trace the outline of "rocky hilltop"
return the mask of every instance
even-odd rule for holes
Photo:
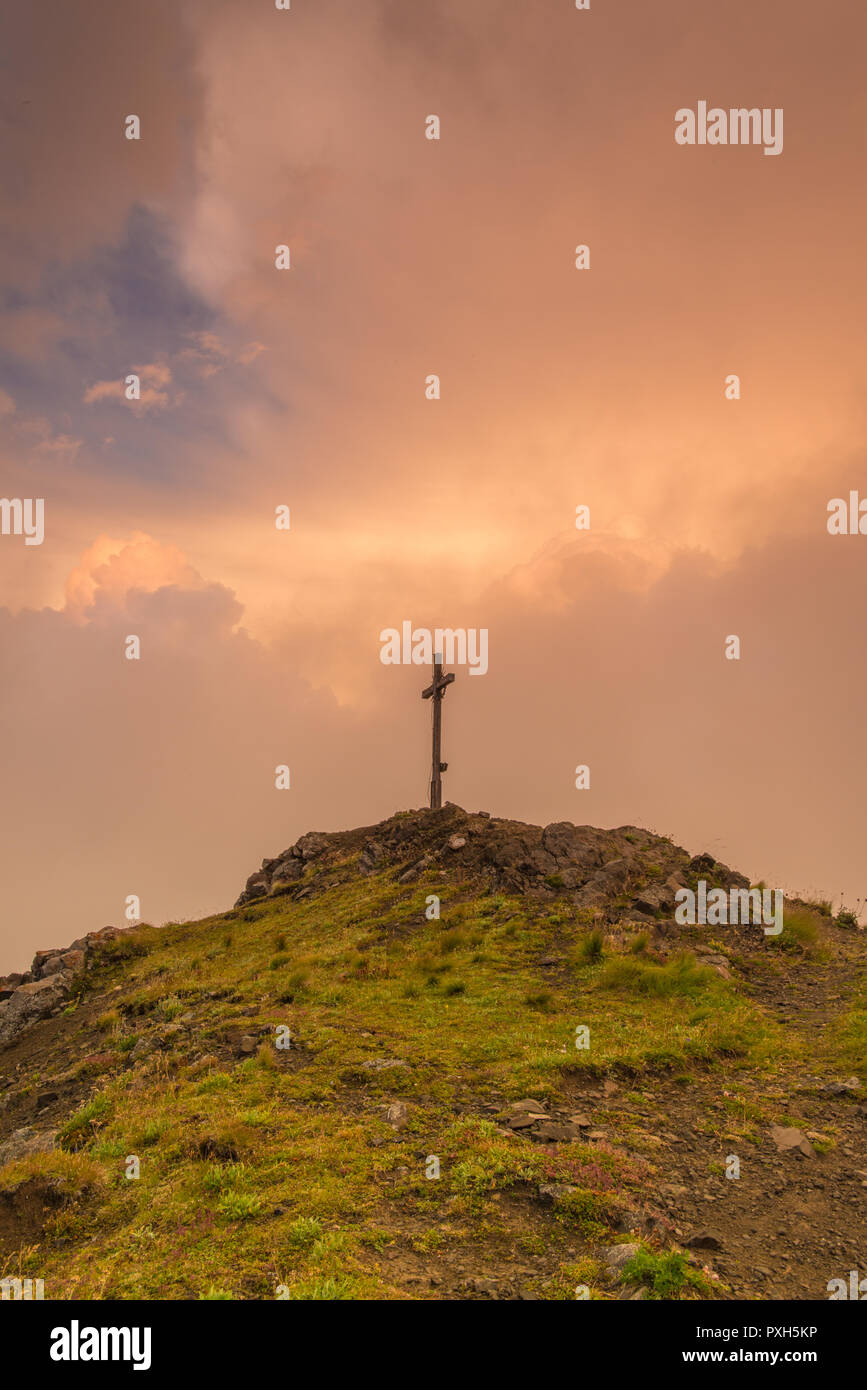
[[[45,1280],[45,1298],[575,1299],[578,1287],[595,1299],[821,1298],[863,1260],[867,1177],[867,941],[852,915],[788,897],[779,936],[748,925],[679,924],[673,912],[679,888],[748,888],[744,875],[638,827],[536,826],[447,807],[401,813],[364,829],[306,834],[250,876],[234,907],[198,921],[97,930],[63,948],[37,951],[30,972],[0,980],[0,1267]]]
[[[439,811],[422,810],[400,813],[376,825],[339,832],[307,832],[278,857],[263,860],[261,868],[250,875],[235,905],[236,909],[264,898],[287,895],[297,902],[325,893],[339,870],[365,877],[385,871],[400,885],[414,884],[426,873],[440,874],[446,880],[471,879],[493,890],[517,893],[542,902],[564,896],[599,926],[616,921],[661,931],[672,916],[677,889],[694,885],[698,874],[723,887],[749,887],[749,880],[705,854],[692,857],[669,840],[631,825],[609,831],[560,821],[544,827],[493,817],[485,812],[469,813],[449,802]],[[74,984],[93,952],[134,928],[107,926],[61,947],[36,951],[29,972],[0,976],[0,1046],[15,1039],[25,1028],[65,1007]]]
[[[706,854],[693,857],[667,839],[630,825],[609,831],[560,821],[543,827],[493,817],[484,812],[469,813],[449,802],[440,811],[403,812],[374,826],[334,833],[309,832],[276,858],[268,859],[248,879],[236,907],[267,896],[289,894],[298,899],[316,893],[315,883],[299,885],[308,866],[332,867],[349,859],[363,876],[389,869],[399,884],[415,883],[426,870],[458,878],[487,879],[493,889],[551,899],[561,895],[605,921],[619,916],[650,925],[673,912],[677,889],[693,885],[699,873],[721,887],[749,887],[749,880]]]

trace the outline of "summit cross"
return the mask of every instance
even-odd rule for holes
[[[434,654],[433,669],[433,681],[422,693],[422,699],[433,699],[432,758],[432,773],[430,787],[430,809],[439,809],[442,805],[442,790],[441,773],[447,770],[448,763],[441,761],[441,724],[442,702],[446,688],[456,679],[453,673],[443,675],[442,664],[442,653],[438,652]]]

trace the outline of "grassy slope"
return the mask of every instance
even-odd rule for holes
[[[15,1163],[0,1172],[0,1195],[53,1192],[51,1214],[6,1261],[6,1271],[40,1275],[51,1298],[275,1298],[381,1298],[465,1296],[420,1279],[417,1270],[448,1270],[444,1283],[513,1269],[523,1290],[547,1298],[573,1298],[580,1282],[595,1296],[613,1296],[597,1255],[657,1184],[660,1165],[651,1134],[613,1116],[614,1139],[545,1147],[504,1131],[496,1119],[505,1102],[527,1096],[556,1103],[586,1074],[627,1076],[640,1100],[643,1075],[722,1069],[731,1099],[718,1123],[723,1142],[757,1143],[758,1125],[781,1117],[754,1099],[778,1072],[819,1064],[863,1072],[867,1018],[864,994],[819,1040],[782,1023],[743,989],[685,956],[659,962],[633,937],[601,944],[574,908],[491,894],[474,884],[444,886],[432,873],[403,888],[388,873],[359,880],[348,862],[321,895],[302,902],[276,897],[203,922],[140,930],[109,946],[87,973],[78,1003],[64,1021],[69,1041],[23,1084],[35,1092],[51,1084],[85,1100],[62,1124],[60,1151]],[[779,942],[757,941],[755,958],[738,962],[760,981],[834,957],[837,939],[820,917],[795,924]],[[709,1296],[713,1286],[681,1258],[661,1255],[665,1244],[651,1238],[641,1280],[664,1296]],[[553,1205],[538,1202],[537,1185],[555,1181],[578,1189]],[[442,895],[442,920],[425,920],[426,895]],[[406,1124],[398,1130],[386,1118],[392,1103],[406,1103]],[[129,1052],[143,1037],[155,1050],[131,1064]],[[578,1025],[590,1026],[590,1050],[574,1046]],[[257,1034],[257,1051],[241,1056],[240,1035]],[[279,1025],[292,1029],[289,1049],[274,1046]],[[125,1177],[129,1154],[140,1158],[140,1179]],[[406,1065],[378,1069],[364,1064],[391,1059]],[[428,1177],[431,1155],[439,1158],[440,1178]]]

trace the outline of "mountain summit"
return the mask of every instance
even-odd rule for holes
[[[628,911],[629,920],[653,924],[657,916],[674,907],[676,889],[687,886],[702,868],[727,886],[748,886],[749,881],[705,855],[693,859],[667,839],[630,825],[609,831],[559,821],[543,828],[521,822],[495,818],[484,812],[468,813],[450,802],[439,811],[402,812],[374,826],[329,834],[310,832],[276,858],[263,860],[261,869],[251,874],[235,907],[263,897],[287,893],[296,898],[314,895],[317,886],[304,871],[315,862],[318,872],[345,863],[361,875],[391,870],[399,884],[416,882],[427,871],[446,875],[449,880],[471,877],[496,890],[510,891],[550,900],[565,892],[571,902],[608,921]]]
[[[751,894],[746,877],[635,826],[606,830],[560,822],[542,828],[447,806],[403,813],[362,830],[308,833],[252,874],[233,909],[198,921],[95,931],[63,948],[38,951],[28,974],[0,979],[0,1267],[43,1282],[46,1298],[437,1299],[714,1298],[828,1298],[829,1280],[847,1277],[862,1255],[867,1004],[865,939],[851,915],[787,898],[779,935],[752,924],[683,924],[674,913],[684,894]]]

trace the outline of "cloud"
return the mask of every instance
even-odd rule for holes
[[[178,405],[183,398],[183,393],[175,393],[172,398],[164,388],[172,382],[171,368],[164,361],[133,366],[130,373],[139,377],[139,396],[130,398],[126,393],[130,389],[126,378],[115,381],[108,380],[96,382],[86,390],[82,399],[84,404],[91,404],[107,400],[117,400],[125,404],[136,414],[141,414],[151,408],[163,408],[171,404]]]
[[[263,854],[280,851],[305,829],[364,824],[425,800],[430,752],[419,668],[382,666],[378,632],[387,622],[488,627],[490,670],[476,681],[459,668],[444,711],[446,796],[463,804],[522,819],[646,825],[786,888],[858,897],[863,792],[858,775],[867,751],[859,694],[867,677],[867,658],[851,596],[862,583],[860,555],[841,538],[770,538],[732,566],[686,551],[647,584],[636,587],[625,550],[617,560],[576,540],[538,558],[539,583],[507,577],[459,603],[439,605],[432,592],[410,607],[401,591],[356,600],[350,625],[336,619],[316,632],[298,611],[269,644],[251,638],[237,594],[204,576],[180,549],[143,533],[95,540],[68,577],[63,608],[0,614],[0,649],[8,676],[0,684],[0,716],[9,731],[3,773],[9,816],[0,848],[0,961],[9,970],[45,940],[52,909],[60,916],[57,941],[119,917],[127,893],[138,892],[149,920],[195,915],[228,906]],[[347,639],[353,686],[365,700],[340,704],[321,677],[323,654]],[[292,792],[276,792],[273,771],[282,762],[292,769]],[[727,634],[741,635],[742,660],[724,660]],[[141,639],[141,661],[126,661],[123,642],[132,633]],[[574,767],[591,767],[591,791],[574,790]],[[820,655],[833,653],[833,679]]]
[[[101,536],[84,552],[78,564],[68,575],[65,586],[65,613],[76,622],[93,620],[95,608],[122,610],[131,590],[150,592],[166,586],[175,586],[189,591],[201,589],[206,583],[177,547],[163,543],[144,533],[136,532],[130,537],[121,539]]]

